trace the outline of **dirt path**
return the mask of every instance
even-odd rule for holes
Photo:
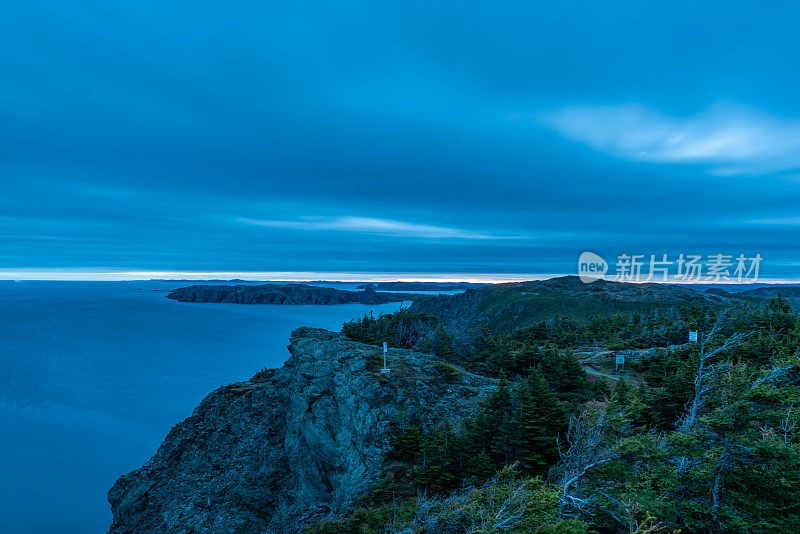
[[[586,372],[586,373],[591,375],[604,377],[616,381],[617,381],[624,377],[610,375],[596,370],[587,366],[582,367]]]

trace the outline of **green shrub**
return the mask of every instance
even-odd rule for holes
[[[268,381],[276,374],[278,370],[274,368],[264,368],[254,374],[250,381],[253,382],[264,382]]]
[[[442,362],[434,362],[433,367],[436,371],[446,382],[451,383],[456,382],[459,378],[459,377],[463,372],[458,369],[452,365]]]

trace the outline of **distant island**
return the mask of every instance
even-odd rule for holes
[[[454,282],[431,283],[433,282],[378,282],[376,283],[367,283],[357,286],[358,289],[366,289],[371,288],[378,291],[452,291],[474,289],[487,286],[492,284],[484,283]]]
[[[421,296],[412,294],[377,292],[373,289],[367,288],[361,291],[353,291],[299,284],[266,284],[262,285],[194,285],[172,290],[166,297],[181,302],[201,302],[255,304],[281,304],[288,305],[311,304],[327,305],[352,303],[371,304],[383,304],[391,302],[411,301]]]

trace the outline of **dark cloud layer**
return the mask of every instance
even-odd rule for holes
[[[798,278],[800,223],[800,76],[795,26],[800,10],[791,2],[755,6],[745,2],[598,3],[580,2],[326,3],[34,1],[9,5],[0,21],[2,83],[0,97],[0,269],[99,269],[193,271],[338,271],[456,273],[573,273],[576,256],[588,249],[612,256],[621,253],[762,253],[765,276]]]

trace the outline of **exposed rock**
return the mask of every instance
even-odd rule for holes
[[[343,304],[347,303],[378,304],[393,302],[410,301],[420,296],[418,295],[398,293],[382,293],[370,288],[360,291],[352,291],[299,284],[265,284],[263,285],[194,285],[173,290],[166,297],[183,302],[204,302],[258,304]]]
[[[275,372],[260,372],[250,381],[227,385],[210,394],[190,416],[172,429],[154,457],[141,468],[119,478],[108,494],[114,516],[110,534],[219,533],[293,533],[311,520],[347,512],[357,498],[369,489],[380,473],[387,449],[391,423],[403,411],[431,424],[446,417],[457,419],[475,411],[477,400],[494,388],[494,380],[464,372],[441,379],[441,366],[433,356],[392,348],[388,355],[391,374],[377,373],[383,362],[381,349],[347,340],[335,333],[319,329],[301,328],[292,333],[289,361]]]

